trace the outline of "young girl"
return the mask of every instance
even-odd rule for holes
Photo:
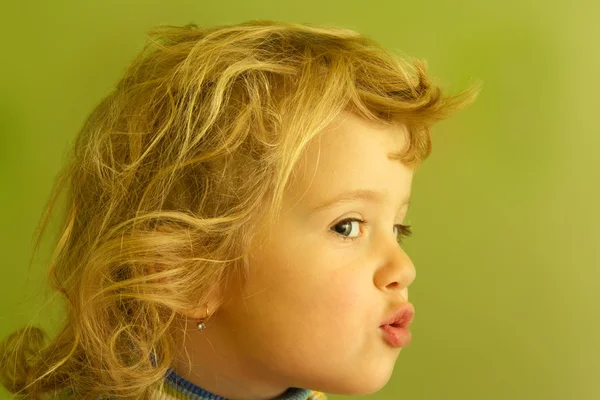
[[[409,326],[415,314],[406,290],[415,278],[415,267],[400,245],[402,236],[410,235],[410,228],[402,224],[408,210],[413,173],[431,152],[430,127],[475,100],[480,84],[454,96],[444,95],[427,75],[424,61],[402,62],[373,41],[350,30],[270,21],[256,21],[212,28],[162,26],[151,33],[151,39],[112,93],[94,109],[76,140],[66,168],[60,176],[36,243],[36,248],[58,195],[67,184],[65,220],[50,266],[50,284],[65,297],[66,317],[57,336],[47,342],[41,329],[26,327],[3,340],[0,377],[7,390],[29,398],[124,399],[325,399],[324,393],[362,395],[376,392],[388,382],[400,350],[410,342]]]

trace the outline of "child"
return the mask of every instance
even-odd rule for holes
[[[455,96],[447,96],[428,78],[425,61],[413,60],[412,64],[394,57],[375,42],[350,30],[270,21],[255,21],[212,28],[162,26],[153,31],[149,42],[111,94],[91,113],[74,145],[69,162],[57,184],[42,227],[42,233],[59,192],[68,184],[65,220],[50,267],[50,284],[66,299],[67,317],[57,336],[46,343],[41,329],[27,327],[3,340],[1,382],[10,391],[30,398],[207,399],[325,399],[324,393],[362,395],[376,392],[388,382],[401,348],[409,344],[414,307],[408,302],[408,287],[415,277],[415,267],[400,245],[411,228],[402,224],[407,213],[414,170],[427,158],[431,150],[430,126],[475,100],[479,84]]]

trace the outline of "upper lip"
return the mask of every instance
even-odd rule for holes
[[[409,302],[404,303],[389,315],[380,326],[391,325],[402,327],[406,327],[410,325],[414,317],[415,311],[414,306]]]

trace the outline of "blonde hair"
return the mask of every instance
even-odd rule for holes
[[[474,101],[480,89],[480,81],[458,95],[447,95],[427,77],[425,62],[414,58],[410,63],[390,54],[374,41],[348,29],[268,21],[250,21],[241,24],[208,28],[161,26],[150,32],[146,45],[115,88],[92,112],[74,143],[67,166],[60,172],[33,248],[37,248],[59,195],[67,184],[65,217],[49,270],[50,286],[66,298],[66,318],[56,337],[46,343],[44,330],[29,326],[15,332],[2,342],[0,377],[3,385],[11,392],[34,399],[69,388],[80,399],[95,399],[105,394],[125,399],[148,398],[151,388],[160,385],[174,354],[176,322],[185,310],[195,309],[214,297],[224,301],[233,284],[243,282],[247,274],[245,258],[257,228],[271,224],[278,217],[286,184],[306,145],[344,109],[373,122],[406,124],[409,146],[397,158],[415,169],[431,152],[430,126]],[[151,354],[157,355],[157,365],[151,364]]]

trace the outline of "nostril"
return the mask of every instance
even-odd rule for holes
[[[386,286],[390,289],[397,289],[399,285],[399,283],[397,282],[393,282],[389,284]]]

